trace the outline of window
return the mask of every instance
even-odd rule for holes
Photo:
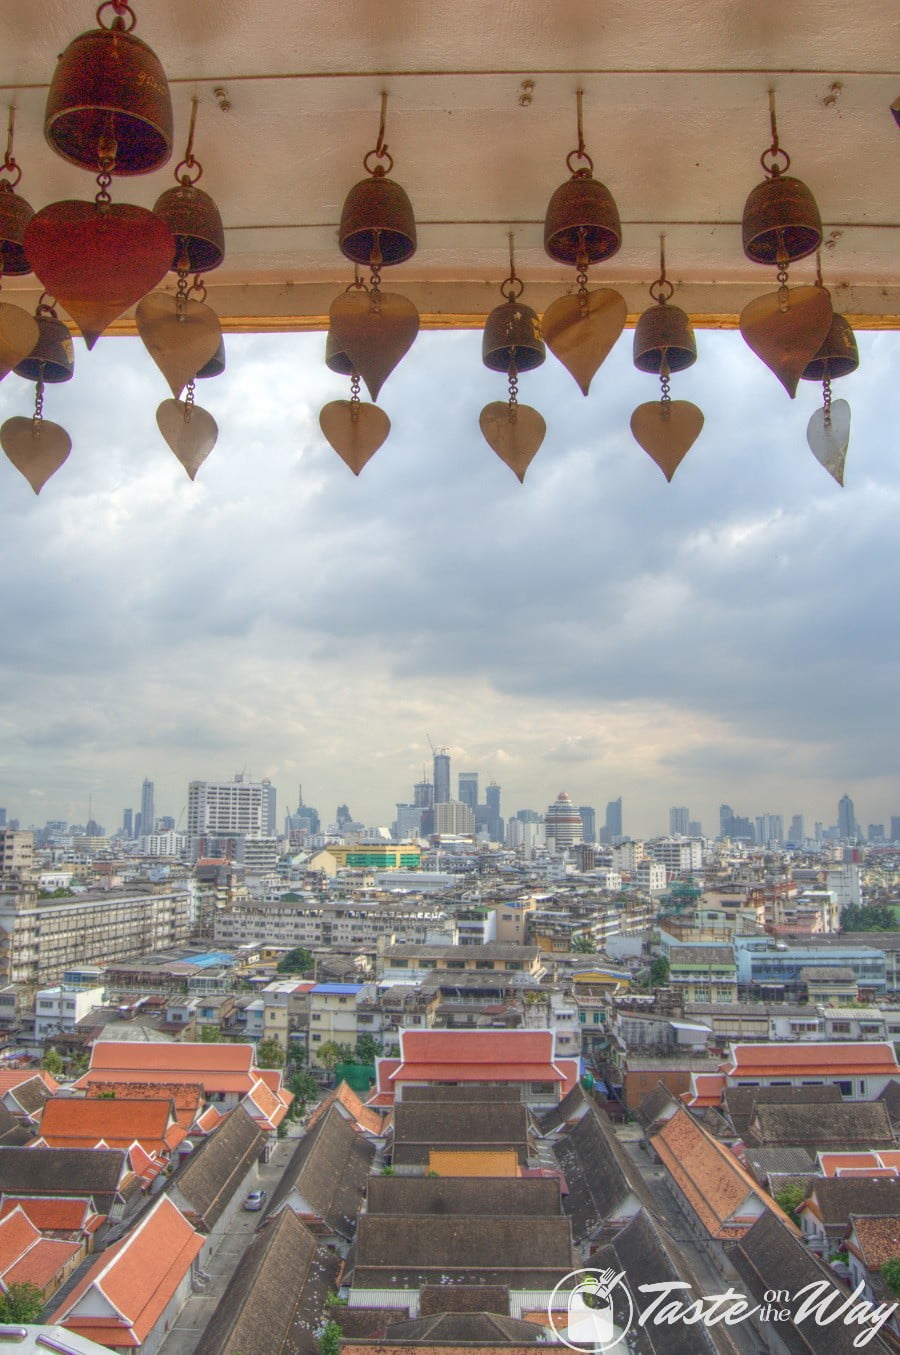
[[[321,1014],[317,1013],[313,1013],[310,1019],[314,1022],[321,1022]]]
[[[842,1096],[848,1096],[852,1095],[852,1082],[849,1080],[840,1080],[833,1083],[838,1087],[841,1092]]]
[[[833,1033],[850,1034],[850,1021],[841,1021],[833,1021],[831,1028]]]
[[[320,1042],[322,1037],[320,1033],[312,1033],[311,1038],[312,1042]]]

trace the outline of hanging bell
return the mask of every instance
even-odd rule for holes
[[[171,271],[177,271],[180,262],[186,258],[188,272],[204,274],[218,267],[224,259],[224,229],[219,211],[213,199],[184,176],[180,184],[162,193],[152,209],[168,226],[176,240],[176,252]]]
[[[221,375],[225,371],[226,363],[226,355],[224,343],[224,338],[222,338],[215,353],[196,374],[196,379],[214,378]]]
[[[619,213],[611,193],[602,183],[592,177],[589,169],[577,171],[553,193],[547,209],[544,226],[544,245],[546,253],[556,261],[573,266],[584,262],[592,264],[609,259],[619,250],[622,237]]]
[[[325,363],[329,370],[337,374],[345,376],[352,376],[355,369],[343,348],[340,341],[330,329],[326,339]]]
[[[52,307],[40,305],[36,314],[39,331],[39,339],[30,355],[13,368],[14,372],[21,377],[32,382],[61,383],[70,380],[74,374],[74,347],[70,331],[58,318]]]
[[[834,313],[829,332],[813,360],[807,365],[801,374],[801,380],[820,381],[842,377],[855,371],[859,364],[858,349],[853,329],[844,316]]]
[[[417,245],[414,215],[409,197],[399,184],[387,177],[384,169],[379,165],[370,177],[359,182],[350,190],[344,202],[339,229],[339,242],[342,253],[353,262],[368,266],[379,253],[382,264],[389,265],[402,263],[413,255]]]
[[[506,373],[513,367],[518,373],[531,370],[544,363],[546,354],[539,318],[534,310],[517,299],[511,298],[490,312],[485,323],[482,351],[484,365],[491,370]]]
[[[25,254],[22,239],[25,228],[35,213],[27,201],[14,191],[12,184],[3,179],[0,183],[0,258],[3,275],[25,275],[32,271]]]
[[[654,374],[661,373],[664,361],[669,371],[674,373],[690,367],[697,359],[696,341],[688,315],[680,308],[661,300],[641,315],[635,327],[633,346],[634,365],[641,371]]]
[[[111,25],[84,32],[73,40],[59,58],[47,97],[44,130],[49,145],[65,159],[91,171],[99,169],[98,144],[102,139],[116,143],[115,161],[109,172],[121,176],[144,174],[159,168],[170,158],[173,140],[173,116],[168,84],[162,65],[151,49],[131,32],[136,18],[126,0],[106,0],[97,11],[98,23],[107,8],[115,12]]]
[[[820,246],[822,238],[822,223],[817,205],[810,189],[801,181],[789,175],[780,174],[760,182],[749,194],[744,209],[742,223],[743,248],[746,256],[752,261],[763,264],[773,264],[798,260],[810,255]]]

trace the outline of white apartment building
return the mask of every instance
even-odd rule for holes
[[[667,838],[654,840],[648,843],[646,849],[649,856],[665,865],[670,878],[684,872],[700,870],[703,864],[702,843],[696,839]]]
[[[32,832],[3,828],[0,832],[0,878],[15,878],[26,880],[31,876],[34,865],[34,836]]]
[[[267,778],[255,783],[242,774],[237,774],[231,782],[191,781],[188,788],[187,832],[192,842],[202,837],[275,837],[277,833],[276,814],[276,789]]]
[[[459,801],[450,801],[436,804],[434,808],[435,822],[435,832],[439,835],[470,837],[474,835],[475,829],[475,815],[473,809],[469,805]]]
[[[357,1038],[357,997],[363,990],[362,985],[334,983],[323,983],[315,986],[310,992],[309,1063],[320,1067],[318,1051],[323,1044],[330,1043],[355,1045]]]
[[[35,1025],[35,1041],[41,1042],[56,1035],[74,1030],[76,1024],[95,1006],[101,1005],[104,998],[103,986],[88,988],[71,988],[62,984],[38,990],[34,1003]]]
[[[667,885],[667,874],[665,865],[657,861],[646,858],[639,862],[634,874],[634,881],[637,887],[652,894],[664,892]]]
[[[645,857],[645,850],[644,843],[640,841],[627,840],[611,848],[612,865],[617,871],[634,874],[638,865]]]
[[[298,946],[317,947],[336,945],[374,951],[379,937],[395,935],[408,943],[426,944],[439,934],[444,937],[449,927],[445,912],[433,906],[407,906],[373,903],[330,902],[324,903],[281,899],[273,901],[250,902],[215,913],[213,931],[215,942],[228,949],[248,944],[269,944],[290,949]]]

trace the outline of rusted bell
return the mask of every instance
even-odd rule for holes
[[[70,380],[74,374],[74,350],[72,337],[68,329],[49,307],[40,307],[36,317],[40,333],[38,341],[31,354],[13,368],[14,372],[25,379],[34,382],[42,380],[46,383],[60,383]]]
[[[25,254],[22,242],[23,233],[34,212],[30,205],[14,191],[12,184],[3,179],[0,183],[0,257],[3,275],[25,275],[32,271]]]
[[[144,174],[164,165],[171,155],[173,136],[173,113],[167,80],[161,63],[152,50],[126,27],[126,15],[134,26],[134,13],[125,5],[123,14],[117,14],[110,27],[91,30],[76,36],[59,58],[47,98],[44,129],[46,140],[60,156],[84,168],[98,170],[98,142],[115,142],[115,160],[109,171],[116,176]],[[107,5],[100,5],[98,18]]]
[[[858,368],[859,360],[858,350],[854,332],[844,316],[834,314],[828,335],[814,358],[805,368],[801,374],[801,379],[813,381],[821,381],[827,378],[831,379],[850,374]]]
[[[371,176],[357,183],[349,192],[344,202],[339,229],[339,242],[342,253],[350,260],[368,266],[379,253],[382,265],[399,264],[414,255],[417,246],[415,219],[410,199],[402,187],[387,176],[379,165]]]
[[[513,298],[496,307],[488,316],[484,327],[482,352],[484,365],[491,370],[506,373],[513,366],[517,372],[532,370],[544,362],[546,354],[539,319],[534,309]]]
[[[329,330],[326,340],[325,363],[329,370],[339,375],[352,376],[355,370],[336,334]]]
[[[197,379],[215,378],[223,373],[226,367],[226,355],[224,343],[224,338],[222,338],[215,354],[196,374]]]
[[[818,208],[810,189],[801,181],[791,176],[782,174],[766,179],[752,190],[745,203],[742,222],[743,247],[747,258],[764,265],[798,260],[810,255],[821,245],[822,225]]]
[[[694,364],[697,358],[696,340],[687,314],[680,308],[663,301],[647,309],[639,318],[634,330],[633,355],[634,365],[642,372],[660,374],[664,358],[670,372],[682,371]]]
[[[618,210],[609,190],[586,170],[579,170],[554,192],[549,203],[544,223],[544,244],[546,253],[552,258],[565,264],[576,265],[584,258],[591,264],[611,258],[621,246],[621,226]]]
[[[219,211],[213,199],[189,181],[182,180],[179,185],[164,192],[157,200],[152,211],[165,221],[176,240],[176,254],[172,266],[173,271],[186,254],[188,266],[187,271],[197,274],[207,273],[218,267],[224,259],[224,230]]]

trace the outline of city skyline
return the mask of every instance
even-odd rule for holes
[[[793,403],[735,333],[699,332],[697,366],[679,376],[677,395],[704,408],[706,428],[670,485],[630,437],[630,411],[653,393],[631,364],[630,335],[623,336],[585,400],[555,360],[523,378],[519,397],[544,412],[549,433],[522,487],[480,438],[477,410],[498,395],[496,376],[481,368],[478,333],[423,334],[380,398],[394,425],[391,436],[357,481],[322,441],[316,419],[325,400],[346,397],[346,382],[324,369],[322,335],[228,336],[229,371],[197,392],[220,424],[220,442],[192,486],[157,434],[152,413],[166,388],[137,340],[104,338],[102,364],[76,339],[77,380],[48,392],[47,415],[70,429],[74,452],[38,498],[9,464],[0,509],[6,613],[0,668],[0,794],[23,823],[88,816],[116,825],[125,806],[139,813],[142,778],[154,780],[157,812],[179,816],[191,778],[227,778],[243,766],[291,800],[298,784],[325,815],[343,800],[367,823],[388,822],[432,760],[427,736],[450,748],[454,766],[503,786],[503,813],[549,804],[561,790],[598,810],[622,795],[626,833],[665,831],[669,806],[686,804],[709,832],[724,801],[742,815],[777,813],[830,823],[846,791],[863,826],[900,812],[896,692],[900,686],[896,527],[900,476],[887,396],[898,353],[896,333],[860,334],[861,369],[834,388],[854,409],[845,490],[839,489],[807,450],[804,428],[822,393],[805,382]],[[29,389],[13,376],[0,384],[0,418],[22,411]]]

